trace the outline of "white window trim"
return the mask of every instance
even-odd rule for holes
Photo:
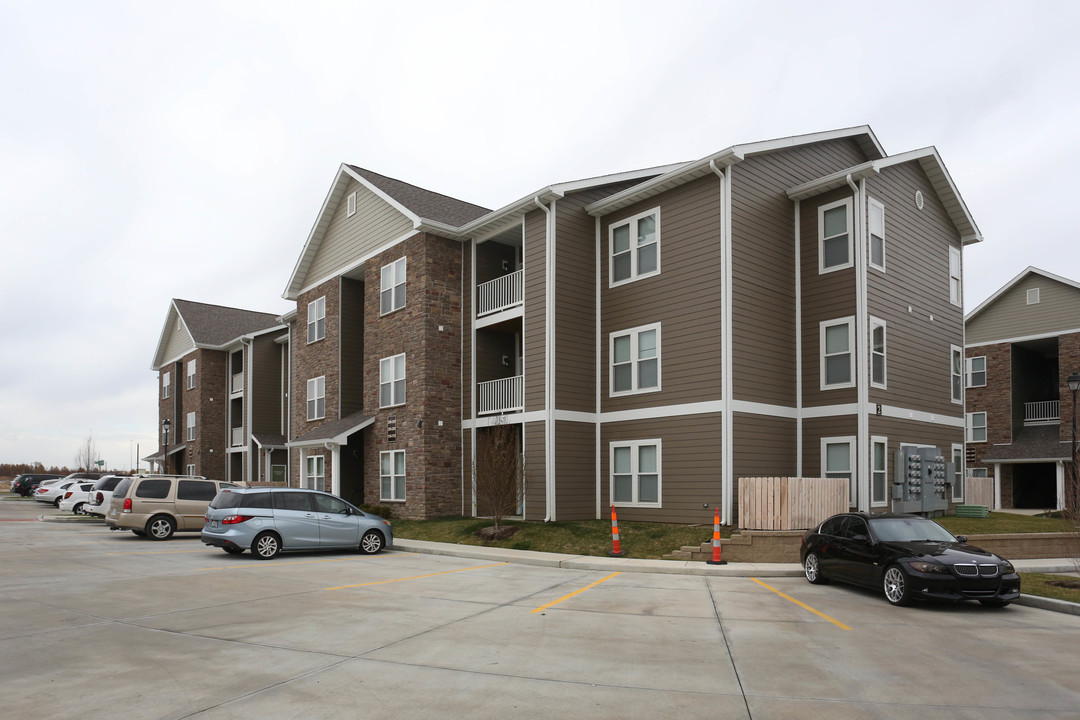
[[[661,270],[661,211],[659,206],[613,223],[609,227],[608,270],[609,288],[620,286],[660,274]],[[638,273],[637,225],[640,220],[651,215],[655,216],[656,270],[645,273]],[[630,276],[624,280],[614,281],[614,236],[615,230],[625,225],[630,225],[630,233],[631,245],[629,250],[631,258],[631,267]]]
[[[308,344],[316,342],[325,339],[326,333],[326,297],[323,296],[313,301],[308,303],[307,320],[307,340]],[[320,333],[319,323],[320,319],[322,322],[322,328]]]
[[[406,497],[396,497],[396,490],[397,484],[395,479],[399,476],[394,473],[394,469],[396,465],[394,456],[398,453],[405,457],[405,449],[398,449],[396,450],[384,451],[380,452],[380,474],[379,479],[380,497],[380,501],[385,502],[405,502]],[[390,464],[391,470],[390,476],[382,475],[383,457],[387,455],[391,456]],[[382,480],[385,476],[390,478],[390,497],[383,496],[382,485]],[[404,479],[407,478],[407,458],[405,464],[406,473],[400,476]]]
[[[950,246],[949,249],[949,291],[950,303],[956,306],[962,306],[963,291],[962,268],[962,259],[960,249]],[[954,279],[955,281],[955,293],[954,290]]]
[[[870,317],[870,332],[868,337],[870,362],[869,365],[869,378],[871,387],[881,389],[887,389],[888,373],[888,335],[886,321],[874,317]],[[874,350],[873,340],[874,332],[877,327],[881,327],[883,334],[882,358],[883,368],[883,380],[879,383],[874,381],[873,364],[875,351]]]
[[[168,399],[171,395],[171,372],[167,371],[162,374],[162,388],[161,399]]]
[[[953,502],[959,503],[963,503],[966,490],[965,453],[963,444],[955,443],[951,445],[952,451],[952,456],[949,460],[954,460],[959,454],[960,462],[956,468],[954,477],[952,479],[952,487],[951,498]],[[957,485],[955,476],[959,476],[961,483],[961,491],[959,495],[956,495]]]
[[[849,448],[849,507],[856,507],[858,502],[856,479],[857,479],[856,450],[857,436],[836,436],[834,437],[821,437],[820,442],[820,455],[821,477],[829,477],[827,466],[827,445],[832,444],[840,444],[847,443]]]
[[[379,408],[387,408],[400,406],[405,404],[407,394],[405,385],[402,386],[402,397],[399,399],[394,397],[394,384],[398,381],[405,381],[407,377],[407,363],[405,352],[400,354],[380,359],[379,394]],[[402,358],[403,373],[402,377],[398,378],[393,376],[393,369],[396,363],[394,362],[398,357]],[[382,404],[382,386],[390,384],[390,403],[386,405]],[[384,372],[384,366],[389,366],[391,375],[388,380]]]
[[[195,441],[196,423],[196,412],[188,412],[186,418],[186,441]]]
[[[650,439],[627,441],[610,441],[609,446],[609,501],[616,507],[661,508],[663,500],[662,439]],[[657,503],[639,501],[639,482],[638,451],[641,446],[656,446],[657,480]],[[615,452],[616,448],[631,448],[632,501],[628,502],[618,502],[614,500]]]
[[[304,477],[304,487],[308,489],[314,489],[323,490],[325,487],[325,455],[308,455],[305,460]]]
[[[891,497],[891,488],[892,484],[889,477],[889,463],[888,438],[884,436],[871,436],[870,468],[871,476],[870,487],[871,507],[888,507]],[[881,500],[874,500],[873,496],[874,490],[874,474],[879,471],[874,469],[875,447],[877,444],[883,444],[885,448],[885,452],[883,453],[885,465],[884,470],[885,479],[884,496]]]
[[[609,397],[617,397],[658,392],[662,390],[662,357],[661,322],[609,333],[609,361],[608,365],[609,383]],[[640,359],[637,355],[639,334],[655,329],[656,339],[657,386],[641,389],[637,388],[638,378],[637,366]],[[630,390],[618,391],[614,390],[614,347],[615,339],[627,335],[631,336],[631,351],[632,381]]]
[[[988,440],[988,420],[986,411],[979,411],[965,414],[965,439],[967,443],[986,443]],[[975,428],[973,421],[975,415],[983,415],[983,424],[980,426],[986,435],[983,440],[977,440],[973,439],[973,431]]]
[[[818,227],[819,275],[854,267],[853,238],[853,224],[852,201],[850,197],[845,199],[824,205],[818,207]],[[847,254],[848,258],[847,263],[825,267],[824,262],[824,243],[826,239],[824,232],[824,215],[827,211],[841,206],[846,206],[846,232],[848,240]]]
[[[308,421],[323,419],[325,418],[325,376],[320,376],[307,380],[306,411]],[[319,402],[320,398],[323,402],[322,413],[319,413]],[[312,413],[313,403],[314,401],[314,416]]]
[[[195,389],[196,365],[196,359],[193,359],[188,362],[186,367],[187,385],[187,389]]]
[[[964,388],[966,381],[964,376],[965,363],[963,349],[955,345],[950,345],[949,363],[950,373],[950,396],[952,404],[964,405]],[[954,359],[958,354],[960,361],[960,366],[959,370],[955,370]],[[959,397],[953,396],[953,389],[958,386],[960,390]],[[959,383],[954,383],[954,378],[959,378]]]
[[[380,268],[380,316],[388,315],[404,308],[407,303],[407,292],[403,292],[403,298],[401,306],[395,306],[394,301],[397,287],[407,285],[407,256],[404,256]],[[390,309],[382,311],[382,296],[389,290],[391,299]],[[386,281],[389,275],[389,287]]]
[[[196,475],[196,468],[195,464],[188,464],[186,467],[186,474],[190,476]]]
[[[351,217],[356,214],[357,206],[357,193],[353,192],[348,195],[347,200],[347,217]]]
[[[985,478],[989,477],[988,473],[988,469],[984,467],[980,468],[976,467],[970,470],[970,477],[977,478]]]
[[[870,197],[868,201],[871,208],[875,207],[880,208],[882,219],[882,231],[880,235],[882,239],[882,263],[879,265],[873,262],[873,234],[872,222],[873,214],[872,209],[868,214],[867,218],[868,226],[867,238],[868,242],[868,250],[867,259],[869,267],[876,269],[882,272],[886,272],[887,244],[885,229],[886,224],[885,219],[885,208],[884,204]]]
[[[819,371],[820,387],[821,391],[856,387],[855,357],[855,319],[853,315],[848,317],[819,322]],[[848,329],[849,381],[844,383],[826,384],[826,328],[846,324]]]
[[[978,387],[985,387],[987,374],[986,363],[986,356],[975,356],[965,359],[965,387],[969,388]],[[972,377],[975,371],[973,371],[973,361],[983,359],[983,370],[981,371],[983,375],[983,382],[977,385],[971,382]]]

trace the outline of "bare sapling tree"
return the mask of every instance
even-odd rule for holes
[[[496,536],[505,518],[516,514],[523,501],[525,470],[517,428],[500,419],[492,426],[477,433],[477,444],[473,475],[478,515],[493,518]]]
[[[79,470],[88,471],[95,469],[100,458],[97,448],[92,435],[91,434],[79,447],[74,456],[75,462],[75,468]]]

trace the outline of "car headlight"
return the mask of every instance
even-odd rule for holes
[[[1011,574],[1015,573],[1015,569],[1011,562],[1006,560],[1002,560],[1001,571],[1002,574]]]
[[[914,570],[925,573],[944,574],[948,573],[947,567],[935,562],[915,561],[910,563],[910,567]]]

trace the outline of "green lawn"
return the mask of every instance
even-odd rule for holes
[[[1070,576],[1038,573],[1020,573],[1021,579],[1021,590],[1023,594],[1040,596],[1077,603],[1080,603],[1080,587],[1072,588],[1066,588],[1049,584],[1053,582],[1074,582],[1080,585],[1080,578]]]
[[[990,512],[988,518],[964,518],[949,516],[933,518],[939,523],[955,535],[1001,534],[1018,533],[1066,532],[1070,530],[1069,522],[1060,518],[1035,517],[1010,513]]]

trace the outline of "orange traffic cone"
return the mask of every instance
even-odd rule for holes
[[[721,559],[721,543],[720,526],[719,509],[716,507],[714,518],[714,527],[712,545],[712,559],[707,561],[707,564],[716,565],[728,564]]]
[[[621,550],[619,531],[616,513],[614,505],[611,505],[611,516],[613,543],[613,548],[609,555],[613,557],[621,557],[626,554]]]

